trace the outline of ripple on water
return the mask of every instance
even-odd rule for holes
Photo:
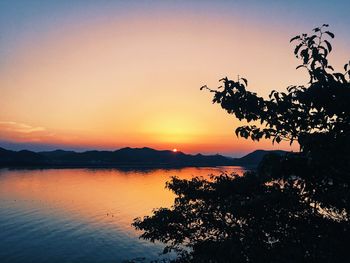
[[[242,168],[236,167],[222,168],[193,168],[139,171],[122,171],[114,169],[98,169],[92,170],[84,169],[16,170],[1,170],[0,183],[0,255],[1,263],[31,262],[35,263],[54,262],[64,263],[69,262],[121,262],[126,259],[139,258],[156,258],[163,248],[162,244],[153,244],[137,238],[139,234],[130,225],[134,217],[150,214],[153,208],[166,207],[172,204],[174,196],[171,192],[164,189],[165,182],[172,176],[176,175],[183,178],[190,178],[194,175],[205,176],[209,173],[219,174],[221,170],[242,172]]]

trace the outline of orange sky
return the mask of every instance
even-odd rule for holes
[[[240,154],[259,148],[272,148],[269,142],[254,143],[235,137],[233,131],[240,123],[211,102],[211,93],[198,90],[203,84],[216,88],[219,79],[225,76],[236,78],[237,73],[249,79],[249,89],[265,96],[273,89],[281,90],[291,84],[306,84],[306,72],[294,70],[298,63],[292,54],[293,46],[288,42],[291,36],[313,28],[297,26],[284,31],[281,25],[264,23],[258,20],[246,21],[229,15],[185,13],[173,13],[169,10],[165,12],[152,12],[138,13],[126,12],[120,15],[103,17],[96,19],[82,19],[81,23],[62,22],[59,27],[54,25],[47,30],[27,36],[22,42],[16,44],[0,67],[1,107],[0,116],[0,140],[5,141],[61,146],[66,148],[111,149],[127,146],[136,147],[150,146],[159,149],[177,149],[186,152]],[[335,66],[342,66],[349,51],[339,35],[332,58]],[[292,149],[287,145],[276,145],[280,149]]]

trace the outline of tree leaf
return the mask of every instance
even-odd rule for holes
[[[297,45],[294,51],[294,54],[297,55],[300,49],[303,45],[303,43],[299,43],[301,44]]]
[[[332,32],[328,31],[326,31],[323,33],[327,34],[332,38],[336,37],[335,36]]]
[[[332,47],[329,41],[325,40],[324,41],[326,44],[329,51],[330,53],[332,51]]]
[[[300,39],[300,35],[296,36],[290,39],[290,43],[294,41],[295,40]]]
[[[277,136],[276,138],[276,142],[279,143],[281,142],[281,140],[280,136]]]
[[[248,83],[247,79],[243,78],[240,79],[245,83],[245,87],[246,85],[247,87]]]

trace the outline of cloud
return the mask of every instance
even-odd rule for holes
[[[43,127],[38,126],[34,126],[24,123],[17,122],[11,121],[0,121],[0,139],[15,142],[40,142],[50,140],[54,134]]]
[[[27,149],[36,151],[41,150],[51,150],[61,148],[80,150],[83,149],[85,150],[88,149],[79,145],[75,146],[71,146],[68,142],[74,141],[72,138],[65,134],[58,134],[50,129],[44,127],[31,125],[30,124],[12,121],[0,121],[0,146],[8,149],[17,150]],[[75,138],[75,142],[79,137]]]
[[[30,133],[46,131],[47,130],[43,127],[34,127],[27,124],[10,121],[0,121],[0,129],[3,131],[13,132],[22,133]]]

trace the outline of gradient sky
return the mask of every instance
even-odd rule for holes
[[[203,84],[216,88],[219,79],[225,76],[236,78],[238,74],[247,78],[249,82],[249,89],[265,96],[273,89],[282,90],[291,84],[304,84],[308,81],[305,72],[294,70],[299,61],[293,57],[293,46],[288,40],[298,33],[309,32],[313,28],[324,23],[330,24],[330,30],[337,35],[333,43],[334,51],[331,56],[331,62],[339,71],[350,58],[350,44],[349,23],[350,1],[86,1],[27,1],[1,0],[0,7],[0,145],[13,149],[29,148],[34,150],[59,148],[72,149],[113,149],[126,146],[137,147],[147,146],[159,149],[176,149],[191,153],[222,153],[238,156],[258,148],[292,149],[297,150],[297,146],[279,145],[272,147],[270,142],[264,141],[256,143],[236,138],[233,131],[240,123],[211,102],[211,94],[198,90]]]

